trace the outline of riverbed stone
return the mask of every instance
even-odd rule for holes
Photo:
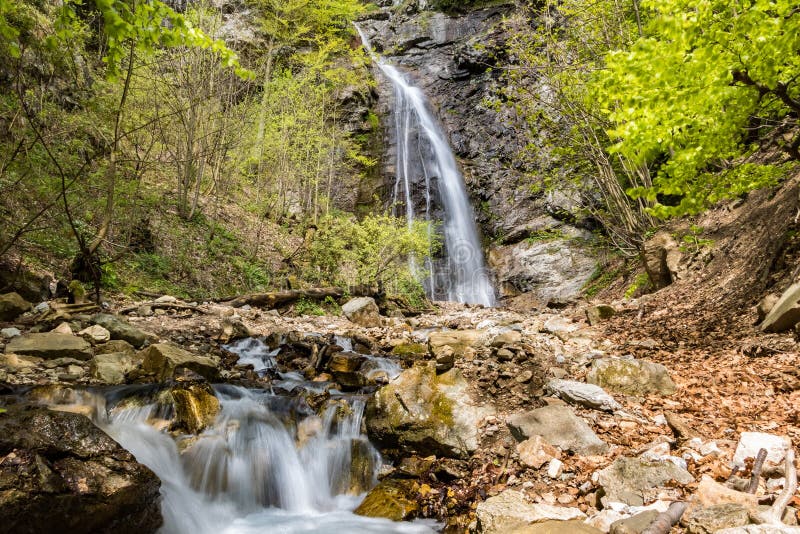
[[[31,303],[26,300],[16,292],[12,292],[6,294],[0,295],[0,321],[10,321],[15,319],[20,315],[30,310],[32,306]]]
[[[569,403],[581,405],[589,408],[606,411],[615,411],[623,408],[614,398],[599,386],[571,380],[553,379],[546,384],[546,389]]]
[[[78,332],[78,335],[82,336],[86,339],[94,343],[104,343],[110,340],[110,332],[102,326],[98,325],[93,325]]]
[[[571,520],[569,521],[547,521],[517,528],[513,530],[510,534],[603,534],[604,531],[598,529],[580,520]]]
[[[598,473],[598,484],[602,487],[603,493],[601,500],[605,506],[612,502],[620,502],[632,506],[641,506],[645,504],[643,494],[644,490],[660,487],[673,479],[680,484],[689,484],[695,480],[689,472],[669,461],[657,462],[644,460],[640,458],[618,457],[611,465]]]
[[[491,409],[474,402],[467,389],[468,385],[459,369],[454,369],[442,374],[436,374],[435,362],[424,362],[404,371],[394,380],[375,393],[368,403],[365,416],[368,433],[372,440],[386,450],[424,456],[433,455],[458,458],[466,458],[478,448],[478,426],[481,420],[492,413]]]
[[[101,313],[92,316],[91,322],[101,326],[109,331],[112,340],[123,340],[138,348],[145,344],[148,338],[147,334],[115,315]]]
[[[548,521],[566,521],[586,518],[585,514],[576,508],[562,507],[529,502],[523,493],[515,490],[507,490],[478,504],[476,511],[477,529],[478,534],[505,534],[530,524]]]
[[[117,385],[125,383],[126,379],[126,374],[138,367],[143,360],[131,349],[126,351],[105,353],[96,354],[90,362],[90,366],[89,370],[91,377],[105,384],[112,385]]]
[[[157,380],[164,381],[172,378],[175,372],[184,369],[188,369],[202,376],[208,380],[213,381],[219,378],[219,361],[213,357],[193,354],[175,345],[167,343],[159,343],[152,345],[140,352],[142,359],[142,370],[146,373],[153,374]]]
[[[0,336],[4,339],[10,339],[21,335],[22,333],[20,330],[14,327],[9,327],[7,328],[0,329]]]
[[[159,489],[160,481],[152,471],[136,462],[135,458],[84,416],[73,413],[51,411],[44,408],[12,408],[0,417],[0,515],[3,519],[0,532],[27,534],[50,532],[127,534],[146,534],[155,532],[162,524]]]
[[[530,438],[517,444],[516,449],[522,464],[533,469],[538,469],[553,459],[560,457],[560,451],[548,443],[540,435],[535,435]]]
[[[640,534],[652,524],[659,515],[658,510],[646,510],[630,517],[618,520],[610,525],[609,534]]]
[[[742,432],[733,457],[732,464],[744,467],[745,458],[755,458],[761,448],[767,449],[767,461],[776,464],[781,463],[785,457],[787,451],[792,445],[791,441],[787,436],[783,436],[760,432]]]
[[[355,509],[354,513],[361,516],[387,518],[395,521],[412,520],[419,514],[419,505],[414,498],[414,482],[409,480],[385,479],[370,491],[359,506]]]
[[[84,338],[69,334],[65,334],[48,332],[28,334],[12,338],[6,346],[5,352],[37,357],[49,360],[60,358],[74,358],[80,360],[88,360],[91,356],[91,346]]]
[[[350,300],[342,306],[342,312],[348,320],[359,325],[369,328],[382,326],[382,322],[379,309],[374,299],[370,297],[359,297]]]
[[[619,358],[603,358],[594,361],[586,378],[587,382],[614,391],[631,395],[657,394],[668,395],[675,393],[676,387],[664,365],[642,360]]]
[[[725,503],[704,508],[698,507],[691,511],[683,520],[688,534],[712,534],[723,529],[737,527],[747,525],[750,521],[750,513],[748,508],[740,504],[732,503]]]
[[[178,381],[176,385],[169,390],[174,402],[175,418],[171,428],[174,430],[179,429],[187,431],[192,434],[198,434],[213,423],[220,411],[220,403],[210,385],[204,381],[193,380],[189,381]]]
[[[561,405],[551,405],[526,412],[513,415],[507,419],[507,424],[513,436],[519,441],[524,441],[537,435],[541,436],[546,442],[563,450],[585,455],[603,454],[608,448],[606,443],[600,440],[585,421],[573,413],[569,407]]]

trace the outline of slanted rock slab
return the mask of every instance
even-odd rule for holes
[[[568,406],[551,405],[511,416],[507,419],[507,424],[511,432],[518,441],[523,441],[537,435],[542,436],[546,442],[563,450],[585,455],[603,454],[607,449],[607,444],[600,439],[583,419],[574,414]]]
[[[761,329],[765,332],[782,332],[790,329],[800,322],[800,283],[795,283],[787,289],[773,305],[761,324]]]
[[[48,332],[29,334],[13,337],[7,345],[4,352],[37,357],[49,360],[60,358],[73,358],[79,360],[86,360],[92,357],[90,344],[83,338],[69,334]]]
[[[580,405],[594,409],[608,411],[614,411],[623,408],[614,398],[599,386],[570,380],[552,379],[546,384],[546,389],[567,402]]]

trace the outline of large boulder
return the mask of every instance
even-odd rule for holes
[[[689,472],[669,461],[650,461],[639,458],[619,457],[612,464],[598,473],[598,483],[602,487],[603,495],[601,499],[605,506],[612,502],[619,502],[633,506],[644,506],[644,491],[660,487],[673,480],[680,484],[689,484],[695,480]]]
[[[407,480],[385,479],[370,491],[354,513],[361,516],[387,518],[395,521],[412,520],[419,514],[420,509],[419,504],[414,500],[413,481]]]
[[[587,382],[618,392],[631,395],[659,394],[668,395],[675,393],[676,387],[664,365],[642,360],[617,358],[603,358],[592,361],[592,366],[586,377]]]
[[[0,321],[10,321],[15,319],[20,315],[30,310],[32,305],[17,293],[12,291],[11,293],[0,295]]]
[[[69,334],[48,332],[29,334],[15,337],[6,345],[5,352],[37,357],[49,360],[61,358],[73,358],[79,360],[87,360],[92,357],[91,346],[84,338]]]
[[[94,315],[91,319],[92,323],[103,327],[109,332],[111,340],[123,340],[138,348],[142,346],[148,340],[148,335],[142,331],[131,325],[126,321],[114,315],[102,313]]]
[[[523,493],[515,490],[507,490],[480,503],[476,508],[477,530],[478,534],[506,534],[531,524],[552,521],[567,521],[586,518],[585,514],[576,508],[560,507],[543,504],[537,504],[529,502]]]
[[[365,327],[380,327],[382,323],[379,309],[374,299],[370,297],[360,297],[349,300],[342,308],[343,314],[352,322]]]
[[[43,408],[15,408],[0,416],[0,518],[0,533],[35,534],[46,532],[141,534],[154,532],[163,524],[160,509],[160,481],[148,468],[136,462],[135,458],[84,416],[72,413],[50,411]]]
[[[146,373],[154,375],[157,380],[162,381],[171,379],[177,370],[186,369],[190,370],[202,376],[208,380],[213,381],[219,378],[219,363],[217,359],[209,356],[204,356],[191,353],[175,345],[167,343],[152,344],[140,353],[142,360],[142,370]]]
[[[467,383],[458,368],[436,375],[435,362],[427,362],[413,367],[403,372],[392,382],[375,393],[368,403],[365,417],[369,436],[382,447],[391,451],[402,450],[404,454],[433,455],[458,458],[466,458],[479,447],[478,424],[492,412],[489,408],[481,407],[472,400],[467,390]]]
[[[585,455],[603,454],[607,449],[607,444],[600,439],[583,419],[574,414],[568,406],[552,405],[513,415],[507,419],[507,424],[513,436],[519,441],[527,440],[535,436],[541,436],[546,442],[563,450]]]
[[[773,305],[761,324],[761,329],[765,332],[781,332],[786,331],[794,327],[800,320],[800,283],[795,283],[787,289]]]

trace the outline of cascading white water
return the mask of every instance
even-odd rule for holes
[[[429,273],[427,288],[431,296],[459,302],[494,305],[494,291],[485,265],[474,216],[462,177],[453,153],[439,124],[429,109],[428,101],[421,89],[415,86],[395,67],[373,52],[367,37],[361,28],[355,25],[363,44],[380,70],[392,84],[395,94],[394,113],[394,132],[397,146],[396,165],[396,178],[393,193],[395,205],[404,204],[406,217],[410,224],[419,215],[431,222],[434,207],[433,182],[437,181],[438,199],[444,213],[442,227],[444,246],[444,261],[441,265],[430,257],[426,259],[426,268]],[[413,184],[420,178],[424,181],[424,213],[416,214]]]
[[[153,420],[163,416],[157,404],[121,406],[106,413],[105,406],[98,407],[98,424],[142,463],[151,468],[162,481],[163,534],[222,534],[276,533],[285,534],[345,532],[355,534],[430,534],[434,532],[431,522],[397,523],[387,520],[357,516],[351,512],[363,497],[360,493],[375,483],[381,457],[361,432],[364,399],[356,397],[344,397],[330,404],[321,417],[299,413],[291,406],[295,399],[235,386],[218,386],[216,392],[221,404],[221,412],[214,425],[188,444],[188,448],[181,454],[173,438],[153,425]],[[96,397],[94,402],[104,404],[103,397]]]

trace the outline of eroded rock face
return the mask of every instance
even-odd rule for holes
[[[437,376],[434,362],[427,362],[406,370],[390,383],[379,390],[370,400],[367,406],[365,417],[370,438],[388,451],[400,449],[404,454],[433,455],[457,458],[466,458],[478,448],[478,426],[481,420],[491,413],[490,408],[480,406],[472,400],[467,390],[467,383],[457,368]]]
[[[159,492],[160,482],[152,471],[136,462],[135,458],[84,416],[72,413],[50,411],[44,408],[16,408],[0,416],[0,518],[0,532],[20,534],[50,532],[136,534],[155,532],[162,523]]]
[[[571,239],[585,221],[576,220],[576,195],[566,187],[556,190],[531,187],[531,176],[545,176],[553,164],[548,154],[546,132],[534,141],[542,149],[533,157],[520,157],[521,152],[529,143],[527,128],[511,107],[490,105],[504,99],[502,73],[510,63],[504,19],[514,8],[510,2],[483,9],[471,9],[462,3],[464,14],[453,16],[436,12],[433,2],[409,1],[385,16],[372,16],[360,23],[375,49],[427,94],[459,162],[480,227],[484,234],[501,244],[492,255],[498,261],[490,262],[505,296],[533,290],[544,302],[555,297],[574,296],[595,267],[585,244]],[[395,171],[397,146],[391,127],[392,89],[388,83],[378,83],[379,114],[385,131],[383,168],[387,192],[392,190]],[[526,238],[555,229],[569,237],[565,246],[529,245]],[[425,191],[424,172],[410,185],[413,191]],[[425,212],[425,195],[419,194],[414,211]],[[438,198],[438,183],[433,175],[432,195]],[[433,216],[440,219],[441,207],[435,204]],[[393,201],[384,194],[386,203]]]

